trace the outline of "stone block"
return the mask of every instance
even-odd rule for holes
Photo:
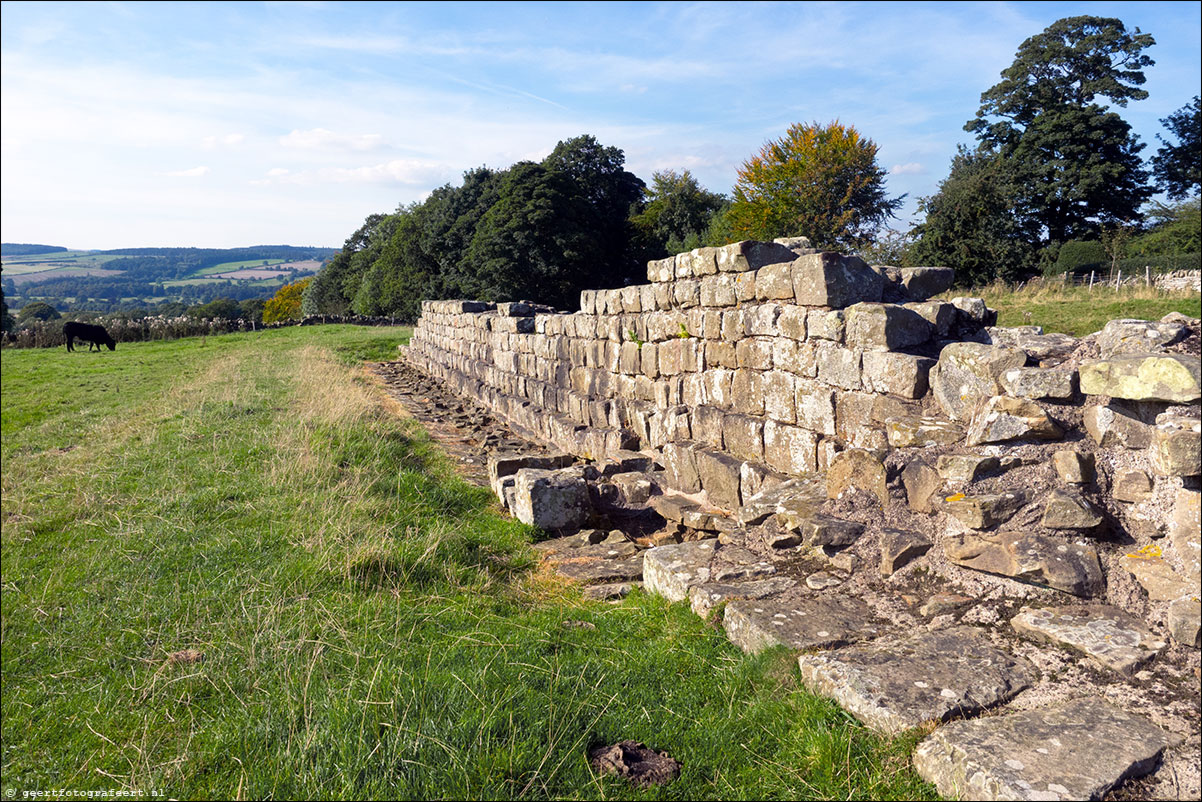
[[[668,545],[650,549],[644,554],[643,579],[646,590],[660,595],[672,602],[685,601],[691,588],[709,582],[716,544],[712,539],[672,545]]]
[[[977,530],[989,529],[1004,523],[1014,516],[1026,503],[1026,495],[1021,491],[1002,493],[967,496],[961,493],[954,494],[939,501],[938,506],[942,511],[955,518],[969,528]]]
[[[700,448],[695,451],[696,464],[702,487],[711,503],[716,506],[731,510],[737,509],[740,505],[741,461],[723,453]]]
[[[1170,321],[1157,322],[1134,319],[1116,319],[1108,322],[1095,338],[1102,358],[1118,355],[1147,353],[1157,351],[1186,337],[1190,330],[1180,322]]]
[[[755,295],[757,299],[762,301],[781,300],[793,300],[793,288],[792,265],[789,261],[763,267],[756,271],[755,286]]]
[[[781,307],[777,321],[777,328],[780,334],[793,340],[802,341],[807,340],[806,325],[807,310],[803,307],[789,304]]]
[[[557,469],[568,467],[575,462],[575,458],[568,454],[532,455],[499,454],[489,457],[487,465],[490,486],[495,494],[503,501],[502,480],[507,477],[512,477],[520,470],[524,468]]]
[[[1202,578],[1202,526],[1200,526],[1200,511],[1202,494],[1198,489],[1178,488],[1175,494],[1168,534],[1181,562],[1187,578],[1197,587]]]
[[[1166,621],[1169,632],[1173,640],[1182,645],[1196,649],[1202,648],[1202,602],[1196,597],[1192,598],[1186,597],[1174,601],[1169,604]]]
[[[900,282],[907,296],[914,301],[922,301],[949,290],[954,280],[954,269],[945,267],[912,267],[900,269]]]
[[[958,311],[951,303],[942,301],[923,301],[903,304],[908,309],[913,311],[927,321],[931,325],[935,338],[947,338],[955,328],[958,317]]]
[[[1202,368],[1196,355],[1164,354],[1129,354],[1083,363],[1079,370],[1081,390],[1088,395],[1103,395],[1115,398],[1139,401],[1157,401],[1179,404],[1192,404],[1202,399],[1202,390],[1199,382]]]
[[[813,340],[824,340],[836,343],[842,343],[845,335],[845,319],[843,310],[808,309],[805,314],[807,338]]]
[[[995,396],[987,401],[973,416],[967,430],[967,444],[972,445],[1005,442],[1022,439],[1053,440],[1063,437],[1063,431],[1037,403],[1026,399],[1003,396]]]
[[[885,429],[889,444],[895,448],[947,446],[962,442],[965,435],[964,427],[956,423],[940,418],[928,416],[898,416],[885,419]]]
[[[1143,501],[1151,494],[1153,487],[1150,477],[1143,471],[1135,469],[1117,472],[1111,490],[1112,496],[1119,501],[1131,503],[1137,503]]]
[[[1037,641],[1057,644],[1083,653],[1100,666],[1123,675],[1131,676],[1164,649],[1167,644],[1153,635],[1141,621],[1117,608],[1107,605],[1087,605],[1081,606],[1040,609],[1025,607],[1011,621],[1012,627],[1020,634]]]
[[[1001,532],[989,537],[975,534],[946,537],[944,541],[945,551],[949,560],[961,566],[1045,586],[1081,597],[1097,596],[1105,590],[1105,578],[1095,550],[1089,546],[1077,543],[1065,544],[1062,539],[1020,532]]]
[[[936,462],[936,470],[943,481],[962,483],[971,482],[989,473],[997,471],[1000,466],[1000,461],[997,457],[972,454],[962,455],[940,455]]]
[[[716,264],[718,271],[725,273],[733,272],[741,273],[784,262],[791,262],[797,257],[793,251],[781,244],[753,241],[742,241],[715,248]]]
[[[843,308],[859,302],[880,302],[884,288],[885,280],[865,262],[857,257],[827,252],[799,256],[793,263],[794,294],[799,304],[807,306]]]
[[[818,379],[821,383],[848,390],[858,390],[862,388],[861,373],[861,352],[828,342],[819,342],[816,347],[815,357],[818,369]]]
[[[735,282],[733,276],[729,274],[720,274],[703,278],[700,284],[700,296],[701,306],[709,308],[733,307],[736,302]]]
[[[592,514],[587,484],[579,473],[571,471],[556,471],[531,468],[522,468],[516,472],[512,512],[521,522],[549,531],[577,529],[584,525]]]
[[[816,454],[818,435],[811,430],[779,423],[770,419],[764,426],[764,461],[773,469],[792,475],[816,471]]]
[[[951,300],[951,304],[957,309],[957,326],[966,331],[977,331],[985,327],[995,325],[997,318],[997,312],[988,308],[983,299],[970,297],[956,297]]]
[[[924,513],[931,512],[933,508],[931,502],[932,498],[936,497],[942,487],[943,481],[939,474],[922,460],[914,459],[907,464],[901,475],[909,506],[915,511]]]
[[[694,436],[700,443],[717,450],[722,450],[724,446],[723,429],[724,412],[714,407],[706,405],[693,407],[692,418],[692,428]]]
[[[794,375],[780,370],[772,370],[765,373],[763,379],[765,416],[783,423],[796,423],[796,392]]]
[[[743,414],[763,416],[764,412],[763,373],[752,369],[739,369],[734,372],[731,384],[732,404],[735,411]]]
[[[932,544],[922,533],[909,530],[886,528],[881,530],[881,554],[880,569],[882,576],[890,576],[903,567],[924,554],[931,548]]]
[[[1053,453],[1053,464],[1056,471],[1061,480],[1069,484],[1084,485],[1092,484],[1096,477],[1095,456],[1091,453],[1085,453],[1078,451],[1066,450]]]
[[[925,319],[913,311],[897,304],[877,303],[857,303],[845,308],[845,343],[850,347],[865,351],[892,351],[928,342],[932,333],[932,327]]]
[[[1100,526],[1104,519],[1102,515],[1093,504],[1084,498],[1077,492],[1054,487],[1049,493],[1044,513],[1041,520],[1041,525],[1050,529],[1090,530]]]
[[[1150,450],[1152,466],[1157,473],[1164,476],[1198,476],[1202,471],[1202,420],[1186,417],[1168,417],[1160,420],[1152,431],[1151,446]]]
[[[1012,396],[1033,399],[1042,399],[1069,400],[1075,395],[1077,371],[1052,368],[1012,368],[1003,373],[1000,379],[1000,384],[1007,394]]]
[[[999,379],[1005,371],[1024,366],[1027,354],[1019,349],[998,347],[969,342],[952,343],[942,349],[937,366],[931,370],[930,381],[933,394],[943,410],[953,420],[966,421],[972,418],[973,414],[986,400],[999,394],[1001,390]]]
[[[738,367],[737,352],[735,343],[714,340],[705,342],[705,360],[708,367],[717,367],[733,369]]]
[[[1105,448],[1122,447],[1132,449],[1142,449],[1151,445],[1152,427],[1138,419],[1132,412],[1123,407],[1113,404],[1100,404],[1087,407],[1083,414],[1083,424],[1089,434],[1098,445]]]
[[[875,496],[883,508],[888,505],[885,469],[880,460],[865,450],[857,449],[848,449],[835,457],[827,469],[827,498],[837,498],[848,489],[853,487]]]
[[[741,460],[764,461],[763,432],[764,424],[762,420],[750,416],[738,414],[729,414],[723,418],[723,439],[725,450]]]
[[[822,382],[800,379],[795,382],[796,398],[796,420],[799,425],[814,432],[832,436],[836,434],[835,398],[837,393]]]
[[[687,492],[698,492],[701,488],[701,483],[695,459],[695,452],[691,445],[672,442],[664,443],[662,454],[662,459],[667,480],[672,487]]]
[[[931,367],[935,364],[935,360],[925,357],[896,353],[866,351],[862,358],[862,378],[867,390],[878,393],[895,395],[910,399],[921,399],[928,391],[928,378]]]
[[[1118,564],[1131,573],[1148,594],[1152,601],[1170,601],[1185,597],[1198,595],[1198,580],[1177,570],[1165,559],[1160,545],[1153,543],[1119,557]]]
[[[770,370],[772,366],[773,344],[772,338],[751,336],[741,339],[736,345],[736,355],[737,367],[763,371]]]
[[[679,279],[672,285],[673,289],[672,299],[675,306],[682,309],[698,306],[700,302],[700,286],[698,281],[694,279]]]
[[[883,630],[867,605],[860,600],[843,597],[793,598],[787,595],[778,599],[748,600],[733,600],[725,609],[723,622],[728,638],[746,652],[755,653],[780,645],[793,649],[825,649],[877,636]]]

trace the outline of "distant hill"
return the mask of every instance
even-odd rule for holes
[[[66,247],[35,244],[0,243],[0,255],[5,257],[44,254],[64,252],[68,250]]]

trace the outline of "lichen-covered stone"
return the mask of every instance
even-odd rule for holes
[[[1020,398],[1065,400],[1074,397],[1076,381],[1076,371],[1054,368],[1036,368],[1015,368],[1005,371],[1000,378],[1000,383],[1007,394]]]
[[[914,511],[924,513],[931,512],[933,508],[931,502],[942,487],[943,481],[939,473],[921,460],[916,459],[908,463],[902,473],[902,479],[909,505]]]
[[[1025,607],[1010,622],[1017,632],[1035,640],[1059,644],[1082,652],[1099,665],[1124,675],[1132,675],[1166,647],[1166,643],[1152,634],[1141,621],[1117,608],[1106,605],[1086,605],[1082,606],[1036,609]]]
[[[1114,355],[1146,353],[1157,350],[1183,339],[1188,333],[1188,328],[1180,322],[1157,322],[1134,319],[1118,319],[1107,322],[1096,338],[1101,357],[1109,357]]]
[[[876,393],[896,395],[909,399],[919,399],[927,393],[929,372],[935,361],[926,357],[899,353],[870,351],[862,355],[862,381],[866,388]]]
[[[1118,472],[1111,487],[1111,494],[1115,499],[1123,502],[1136,503],[1145,500],[1152,491],[1153,485],[1149,476],[1143,471],[1136,469],[1132,469]]]
[[[857,449],[849,449],[837,455],[827,469],[827,494],[829,498],[837,498],[847,489],[853,487],[874,495],[883,507],[888,504],[888,493],[886,485],[886,471],[880,460],[865,450]]]
[[[798,303],[807,306],[824,307],[840,309],[859,302],[875,302],[881,300],[885,280],[866,263],[857,257],[828,252],[799,256],[793,263],[794,294]]]
[[[964,426],[941,418],[926,416],[899,416],[886,419],[885,428],[889,445],[895,448],[924,447],[934,447],[950,445],[963,441],[965,434]]]
[[[1105,448],[1122,447],[1132,449],[1141,449],[1150,446],[1152,427],[1141,421],[1130,411],[1117,405],[1109,404],[1088,406],[1083,413],[1083,424],[1090,435],[1098,445]]]
[[[938,503],[939,509],[955,518],[969,528],[979,530],[992,528],[1009,520],[1026,504],[1026,495],[1021,491],[995,494],[982,494],[967,496],[961,493],[955,494],[942,499]]]
[[[957,627],[939,632],[922,632],[897,641],[846,647],[819,654],[803,654],[798,658],[803,683],[811,692],[834,699],[844,709],[875,730],[892,736],[926,722],[942,722],[956,716],[971,715],[1007,701],[1031,684],[1035,674],[1029,664],[990,645],[987,638],[970,627]]]
[[[924,343],[930,339],[932,332],[930,323],[913,311],[897,304],[861,302],[847,307],[845,311],[845,341],[847,345],[866,351],[891,351]]]
[[[1122,780],[1151,772],[1170,741],[1166,733],[1144,718],[1119,709],[1100,699],[1085,697],[1047,707],[966,721],[954,721],[938,729],[916,747],[913,759],[917,772],[945,797],[957,799],[1000,800],[1074,800],[1099,799]]]
[[[1095,459],[1093,454],[1072,450],[1066,450],[1053,453],[1053,466],[1061,480],[1070,484],[1085,485],[1090,484],[1095,480],[1096,474]]]
[[[1159,421],[1152,431],[1151,446],[1150,451],[1152,464],[1157,473],[1166,476],[1198,476],[1202,471],[1202,419],[1186,417],[1168,417]]]
[[[511,512],[522,522],[549,531],[577,529],[584,525],[592,514],[587,485],[583,477],[575,472],[524,468],[517,471],[515,478],[513,507]]]
[[[656,593],[673,602],[684,601],[688,596],[690,588],[710,581],[710,569],[717,544],[711,539],[656,547],[644,552],[643,581],[648,592]]]
[[[1180,598],[1170,603],[1167,613],[1166,623],[1173,640],[1185,646],[1199,649],[1202,645],[1202,603],[1198,596]]]
[[[1077,492],[1054,487],[1049,493],[1041,523],[1045,527],[1052,529],[1072,529],[1083,530],[1092,529],[1100,525],[1105,520],[1096,507]]]
[[[1006,371],[1024,366],[1027,354],[1019,349],[998,347],[971,342],[960,342],[948,345],[941,351],[937,365],[931,370],[930,379],[932,392],[943,411],[954,421],[968,421],[985,401],[1001,393],[1000,378]]]
[[[716,248],[714,252],[717,270],[724,273],[731,272],[740,273],[783,262],[791,262],[798,257],[792,250],[780,244],[755,241],[743,241]]]
[[[1049,587],[1082,597],[1096,596],[1104,590],[1105,580],[1096,551],[1091,547],[1035,534],[1019,532],[1001,532],[988,537],[976,534],[950,537],[944,543],[949,560],[965,567],[1009,577]]]
[[[1173,354],[1129,354],[1083,363],[1079,370],[1081,391],[1089,395],[1103,395],[1115,398],[1140,401],[1158,401],[1181,404],[1190,404],[1202,399],[1200,384],[1202,369],[1196,356]]]
[[[769,577],[765,579],[725,583],[714,582],[691,586],[689,593],[690,607],[696,615],[705,618],[719,605],[736,599],[751,600],[762,599],[777,595],[796,586],[796,580],[785,577]]]
[[[1146,591],[1151,601],[1169,601],[1198,594],[1198,581],[1176,570],[1164,557],[1163,551],[1160,545],[1154,543],[1126,553],[1118,559],[1119,565],[1129,571]]]
[[[949,482],[971,482],[984,475],[997,471],[1000,466],[1000,461],[997,457],[972,454],[945,454],[938,457],[936,463],[936,470],[942,479]]]
[[[741,461],[724,453],[698,448],[695,452],[696,465],[701,484],[712,504],[732,511],[740,506],[741,496],[740,490],[741,468]]]
[[[1063,436],[1063,431],[1037,403],[1026,399],[995,395],[977,410],[968,426],[967,441],[969,445],[1004,442],[1022,439],[1055,440]]]
[[[955,274],[953,268],[941,267],[912,267],[900,269],[900,282],[908,297],[914,301],[922,301],[944,292],[949,289],[954,281]]]
[[[780,644],[793,649],[822,649],[854,642],[879,635],[883,628],[876,621],[868,605],[858,599],[840,597],[792,598],[786,596],[781,598],[750,601],[734,600],[725,607],[724,625],[728,638],[746,652],[755,653]]]

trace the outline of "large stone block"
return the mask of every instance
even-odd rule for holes
[[[886,471],[880,460],[865,450],[857,449],[849,449],[838,454],[827,469],[827,494],[829,498],[837,498],[847,489],[853,487],[875,496],[883,507],[888,504],[888,493],[886,485]]]
[[[1012,396],[1033,399],[1043,399],[1066,400],[1073,397],[1076,387],[1076,371],[1052,368],[1024,368],[1008,369],[1000,378],[1000,383],[1007,393]]]
[[[1083,426],[1097,444],[1105,448],[1122,447],[1133,449],[1147,448],[1151,444],[1152,427],[1142,421],[1131,411],[1117,404],[1087,406],[1083,414]]]
[[[962,566],[1049,587],[1080,597],[1097,596],[1105,590],[1105,578],[1096,552],[1092,547],[1078,543],[1065,543],[1061,539],[1020,532],[1002,532],[995,535],[985,536],[973,534],[947,537],[944,542],[946,554],[950,560]]]
[[[738,414],[726,415],[723,422],[723,439],[726,450],[736,457],[742,460],[750,460],[763,461],[764,457],[763,430],[764,424],[762,420],[750,416]]]
[[[772,468],[787,474],[794,475],[815,471],[818,435],[811,430],[779,423],[769,420],[764,425],[764,460]]]
[[[816,346],[816,356],[818,380],[822,383],[847,390],[859,390],[863,387],[861,378],[862,352],[828,342],[819,342]]]
[[[524,468],[516,472],[511,512],[522,522],[549,531],[577,529],[583,526],[592,514],[587,484],[579,473],[572,471],[555,471],[531,468]]]
[[[697,468],[694,449],[688,444],[669,442],[664,444],[662,451],[662,460],[665,470],[667,480],[672,487],[687,492],[698,492],[701,488],[701,483]]]
[[[1200,384],[1202,369],[1196,356],[1173,354],[1131,354],[1083,363],[1079,369],[1081,389],[1086,395],[1104,395],[1115,398],[1139,401],[1157,401],[1180,404],[1190,404],[1202,399]]]
[[[1123,354],[1137,354],[1157,351],[1184,338],[1189,332],[1188,328],[1180,322],[1168,321],[1158,322],[1134,319],[1116,319],[1108,322],[1096,338],[1100,353],[1103,358]]]
[[[866,351],[891,351],[925,343],[930,339],[932,332],[931,324],[915,312],[897,304],[877,303],[857,303],[845,308],[845,344]]]
[[[1161,419],[1152,431],[1151,454],[1153,467],[1157,473],[1166,476],[1198,476],[1202,471],[1202,421],[1196,418],[1167,416]]]
[[[1034,640],[1058,644],[1084,653],[1096,663],[1119,674],[1132,675],[1168,645],[1153,635],[1141,621],[1117,608],[1106,605],[1086,605],[1080,606],[1040,609],[1025,607],[1010,621],[1015,631]]]
[[[948,416],[957,421],[967,421],[986,400],[1001,393],[999,378],[1008,370],[1021,367],[1025,364],[1028,355],[1020,349],[999,347],[970,342],[948,344],[941,352],[938,363],[930,372],[931,389],[937,401]]]
[[[764,403],[766,416],[774,420],[785,423],[796,423],[795,377],[791,374],[781,370],[771,370],[764,374],[763,387],[765,396]]]
[[[731,272],[740,273],[783,262],[792,262],[796,257],[796,253],[781,244],[755,241],[742,241],[715,248],[717,270],[724,273]]]
[[[798,303],[807,306],[842,308],[860,302],[880,302],[884,288],[885,280],[865,262],[857,257],[823,252],[798,257],[793,263],[794,293]]]
[[[723,453],[700,448],[695,451],[696,463],[702,486],[710,502],[716,506],[732,510],[736,509],[740,506],[741,496],[740,492],[741,482],[741,461]]]
[[[900,282],[908,297],[914,301],[922,301],[949,290],[954,280],[954,269],[945,267],[913,267],[900,269]]]
[[[1028,399],[1005,396],[994,396],[977,410],[968,426],[967,443],[973,445],[1004,442],[1023,439],[1054,440],[1063,436],[1063,431],[1037,403]]]
[[[806,311],[806,327],[807,337],[812,340],[825,340],[837,343],[843,342],[845,331],[845,320],[843,310],[810,309]]]
[[[897,353],[866,351],[862,358],[862,379],[867,390],[878,393],[895,395],[910,399],[922,398],[927,392],[930,369],[935,364],[935,360],[925,357]]]
[[[790,261],[763,267],[756,271],[755,286],[755,292],[757,300],[792,300],[794,292],[793,288],[792,267]]]
[[[800,379],[795,382],[796,394],[796,422],[803,427],[818,433],[832,436],[836,434],[835,398],[837,393],[823,382]]]

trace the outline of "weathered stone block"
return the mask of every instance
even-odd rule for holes
[[[907,464],[902,474],[903,485],[905,489],[908,503],[914,511],[923,513],[931,512],[933,508],[931,502],[942,487],[943,481],[939,474],[922,460],[914,459]]]
[[[763,371],[770,370],[772,366],[773,344],[772,338],[755,336],[742,339],[736,344],[736,353],[737,367]]]
[[[1028,438],[1042,440],[1053,440],[1063,437],[1063,431],[1038,404],[1030,400],[1005,396],[994,396],[978,409],[970,422],[967,433],[967,444],[972,445],[1003,442]]]
[[[839,343],[843,342],[845,331],[845,320],[843,310],[833,310],[811,309],[806,311],[806,327],[807,337],[812,340],[824,340]]]
[[[1197,587],[1202,578],[1202,526],[1200,526],[1200,508],[1202,508],[1202,493],[1195,489],[1179,488],[1175,494],[1172,515],[1169,524],[1169,537],[1180,559],[1187,578]]]
[[[795,379],[792,374],[778,370],[771,370],[764,374],[763,381],[765,414],[771,419],[785,423],[796,423]]]
[[[1156,472],[1165,476],[1198,476],[1202,471],[1202,421],[1196,418],[1176,417],[1169,417],[1160,421],[1152,431],[1152,439],[1150,452],[1153,466]]]
[[[936,470],[941,478],[945,481],[954,482],[971,482],[984,475],[996,471],[1000,466],[1000,461],[997,457],[968,454],[966,455],[940,455],[936,462]]]
[[[907,354],[869,351],[864,353],[862,359],[862,379],[867,389],[873,392],[900,396],[904,398],[915,399],[923,397],[927,393],[929,372],[936,360]]]
[[[730,510],[740,507],[741,461],[726,454],[705,449],[697,449],[695,453],[696,463],[702,486],[712,504]]]
[[[1087,605],[1082,606],[1041,609],[1024,608],[1010,621],[1015,631],[1034,640],[1058,644],[1082,652],[1103,667],[1124,675],[1132,675],[1168,645],[1153,635],[1141,621],[1117,608],[1106,605]]]
[[[1095,528],[1103,522],[1103,516],[1092,504],[1077,492],[1056,488],[1050,491],[1041,524],[1049,529],[1067,529],[1086,530]]]
[[[806,340],[806,318],[807,310],[803,307],[790,304],[781,306],[777,321],[777,328],[780,334],[793,340],[800,341]]]
[[[1132,354],[1083,363],[1079,370],[1082,393],[1090,395],[1104,395],[1116,398],[1141,401],[1146,400],[1190,405],[1202,398],[1200,383],[1202,368],[1197,357],[1175,354]]]
[[[725,415],[723,422],[723,440],[727,451],[742,460],[764,461],[763,434],[764,422],[751,416],[737,414]]]
[[[756,271],[755,286],[755,295],[758,300],[793,300],[793,291],[792,265],[789,261],[763,267]]]
[[[675,488],[687,492],[696,492],[702,489],[694,454],[694,450],[691,445],[669,442],[663,445],[663,462],[667,479],[670,485]]]
[[[739,369],[734,372],[731,387],[733,407],[736,412],[751,415],[764,415],[763,374],[759,371],[748,369]]]
[[[1152,491],[1153,485],[1149,476],[1143,471],[1135,469],[1118,472],[1111,488],[1112,497],[1122,502],[1135,503],[1145,500]]]
[[[738,367],[736,347],[734,343],[722,341],[706,341],[705,346],[705,360],[708,367],[719,367],[733,369]]]
[[[948,344],[941,352],[938,363],[931,371],[930,378],[932,392],[945,413],[955,421],[968,421],[980,405],[1000,392],[999,378],[1006,371],[1023,366],[1028,356],[1021,349],[1003,348],[970,342]]]
[[[724,412],[714,407],[706,405],[693,407],[692,418],[692,430],[695,438],[701,443],[714,449],[720,450],[724,448],[723,429]]]
[[[891,351],[928,342],[931,335],[931,325],[922,317],[913,311],[895,304],[871,303],[857,303],[845,308],[845,341],[848,346],[867,351]]]
[[[794,293],[798,303],[807,306],[842,308],[862,301],[871,302],[881,301],[885,280],[865,262],[857,257],[825,252],[798,257],[793,263]]]
[[[1185,646],[1199,649],[1202,645],[1202,602],[1197,598],[1187,598],[1177,599],[1170,603],[1166,621],[1170,634],[1173,640]]]
[[[898,570],[924,554],[931,548],[932,544],[922,533],[909,530],[886,528],[881,531],[881,554],[880,569],[882,576],[890,576]]]
[[[979,530],[992,528],[1011,519],[1026,503],[1025,494],[1021,491],[1004,493],[968,496],[957,494],[942,499],[938,506],[945,512],[954,517],[969,528]]]
[[[699,286],[701,306],[709,308],[717,308],[735,306],[736,298],[734,277],[728,273],[704,277]]]
[[[1147,353],[1157,351],[1184,338],[1188,333],[1188,328],[1180,322],[1163,321],[1159,322],[1134,319],[1117,319],[1109,321],[1097,336],[1097,342],[1101,356],[1104,358],[1116,355]]]
[[[954,269],[945,267],[913,267],[900,269],[900,282],[908,297],[915,301],[922,301],[949,290],[954,280]]]
[[[1031,582],[1082,597],[1091,597],[1099,594],[1105,589],[1105,578],[1095,550],[1089,546],[1075,543],[1067,544],[1060,539],[1019,532],[1002,532],[992,536],[970,535],[952,536],[944,539],[945,551],[950,560],[965,567]]]
[[[577,529],[586,523],[592,512],[590,504],[587,484],[579,473],[568,471],[554,471],[531,468],[524,468],[516,471],[512,512],[522,522],[549,531]]]
[[[811,430],[778,423],[770,419],[764,426],[764,461],[773,469],[792,475],[815,471],[818,435]]]
[[[903,305],[922,317],[931,325],[935,337],[942,338],[948,337],[955,327],[958,316],[958,310],[951,303],[942,301],[924,301],[907,303]]]
[[[865,603],[859,600],[837,597],[767,599],[730,602],[725,609],[723,622],[728,638],[746,652],[756,653],[780,644],[792,649],[823,649],[877,636],[882,629]]]
[[[690,588],[709,582],[716,544],[713,540],[698,541],[657,547],[644,553],[643,578],[646,589],[673,602],[683,601],[688,598]]]
[[[836,393],[822,382],[800,379],[795,382],[796,398],[796,422],[808,430],[827,435],[836,435],[835,401]]]
[[[730,272],[740,273],[783,262],[791,262],[796,258],[796,254],[788,248],[780,244],[754,241],[742,241],[715,248],[716,264],[718,270],[725,273]]]
[[[889,444],[895,448],[920,447],[933,447],[951,445],[961,442],[965,435],[964,427],[951,421],[929,416],[900,416],[887,418],[885,422],[885,429]]]
[[[1051,368],[1014,368],[1003,373],[1000,379],[1000,383],[1006,393],[1012,396],[1033,399],[1047,399],[1066,400],[1072,398],[1075,392],[1076,378],[1076,371]]]
[[[827,342],[819,342],[816,347],[816,360],[818,368],[818,379],[822,383],[848,390],[858,390],[862,388],[861,373],[861,352]]]
[[[1053,454],[1053,464],[1056,471],[1061,480],[1070,484],[1085,485],[1093,483],[1096,477],[1095,459],[1093,454],[1076,451],[1058,451]]]
[[[885,468],[877,458],[868,452],[860,449],[849,449],[837,455],[827,469],[827,494],[829,498],[837,498],[847,489],[853,487],[875,496],[883,507],[888,504],[888,497]]]
[[[1141,421],[1125,408],[1113,404],[1088,406],[1083,413],[1083,423],[1087,431],[1097,444],[1105,448],[1122,447],[1133,449],[1147,448],[1151,444],[1152,427]]]

